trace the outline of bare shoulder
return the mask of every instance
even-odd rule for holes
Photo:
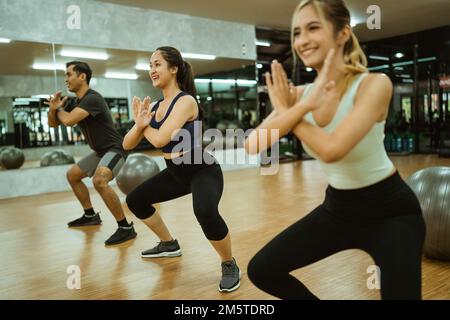
[[[198,109],[197,101],[193,96],[189,95],[184,95],[179,98],[176,104],[179,104],[184,106],[183,108],[179,108],[179,110],[183,110],[183,112],[188,113],[192,115],[196,114],[196,113]]]
[[[386,74],[382,73],[369,73],[361,82],[357,91],[356,100],[361,97],[369,95],[380,98],[382,97],[389,98],[391,97],[393,89],[393,85],[391,80]]]
[[[193,96],[189,95],[183,95],[177,100],[183,104],[195,106],[197,105],[197,101],[196,100]]]
[[[362,81],[359,89],[362,91],[366,90],[371,87],[374,86],[378,89],[392,89],[393,85],[391,80],[386,74],[382,73],[369,73]]]

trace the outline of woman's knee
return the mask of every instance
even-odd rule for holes
[[[152,204],[150,204],[133,192],[131,192],[131,193],[127,195],[126,200],[127,205],[131,212],[138,218],[142,220],[146,219],[152,216],[156,210],[155,209]]]
[[[207,239],[214,241],[219,241],[225,238],[229,231],[227,226],[224,220],[220,215],[218,211],[217,205],[212,206],[205,205],[194,207],[194,212],[197,219]]]
[[[259,286],[266,281],[270,279],[270,275],[269,268],[268,264],[270,264],[270,260],[265,259],[261,252],[259,252],[249,261],[247,268],[247,273],[248,277],[255,285]]]

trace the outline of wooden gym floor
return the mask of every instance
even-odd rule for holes
[[[0,240],[1,246],[0,269],[0,299],[274,299],[250,284],[246,274],[246,267],[251,257],[266,243],[279,232],[305,215],[322,201],[326,184],[325,178],[316,160],[282,164],[276,176],[261,176],[258,168],[224,172],[225,188],[220,206],[220,210],[231,231],[234,254],[243,273],[240,289],[233,293],[223,294],[216,291],[221,272],[219,258],[203,235],[192,211],[190,195],[156,206],[172,233],[179,241],[183,251],[183,257],[146,260],[140,258],[140,252],[155,245],[158,239],[126,209],[128,219],[134,221],[138,235],[136,239],[121,246],[106,248],[103,243],[116,229],[116,223],[97,193],[91,189],[91,195],[95,210],[101,211],[103,226],[80,229],[68,229],[65,223],[81,215],[81,208],[71,192],[65,192],[4,200],[0,200]],[[379,299],[379,291],[367,289],[366,282],[369,276],[365,270],[374,263],[366,253],[356,250],[349,250],[334,255],[312,265],[294,272],[321,299]],[[450,299],[450,263],[435,261],[423,258],[423,299]],[[431,166],[450,166],[450,160],[427,155],[392,158],[404,178],[417,170]],[[80,266],[81,273],[81,290],[68,290],[66,284],[68,277],[67,268],[72,265]],[[119,191],[121,201],[125,198]]]

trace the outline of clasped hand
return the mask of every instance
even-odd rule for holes
[[[135,96],[133,99],[132,103],[133,107],[133,116],[135,123],[138,128],[143,129],[147,127],[150,123],[153,116],[154,116],[154,112],[151,112],[150,106],[151,102],[151,98],[147,96],[147,98],[146,96],[142,102],[140,98]]]
[[[270,100],[276,112],[282,112],[295,105],[299,104],[309,112],[314,110],[322,106],[328,105],[332,101],[337,99],[338,95],[334,79],[329,81],[330,68],[334,55],[334,49],[330,50],[324,63],[321,71],[315,80],[311,92],[301,102],[297,100],[297,93],[294,86],[288,82],[287,76],[281,64],[275,60],[271,66],[271,70],[272,74],[266,73],[265,77]]]

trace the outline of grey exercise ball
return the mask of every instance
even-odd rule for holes
[[[3,166],[2,161],[2,154],[3,150],[7,150],[5,149],[9,147],[0,147],[0,168],[4,167]]]
[[[24,163],[25,161],[25,157],[23,151],[17,148],[11,147],[7,148],[6,148],[1,152],[0,157],[0,161],[3,167],[7,169],[17,169],[21,167]]]
[[[60,165],[71,164],[75,163],[74,157],[68,152],[62,149],[56,149],[58,150],[53,150],[45,153],[41,158],[40,165],[42,167],[53,166]]]
[[[426,224],[426,236],[424,250],[427,257],[441,260],[450,261],[450,167],[431,167],[419,171],[410,176],[406,181],[418,197],[423,213]]]
[[[131,154],[127,159],[116,178],[117,185],[122,192],[127,195],[132,191],[138,186],[148,179],[160,172],[159,168],[156,162],[150,157],[144,154]]]

